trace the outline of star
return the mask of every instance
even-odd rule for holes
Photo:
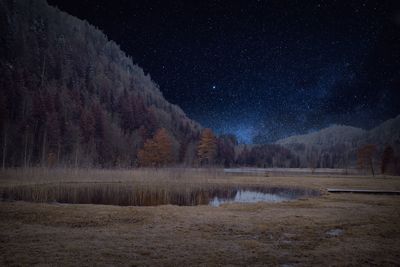
[[[150,74],[167,100],[181,107],[190,118],[199,122],[202,126],[211,128],[218,134],[237,131],[236,126],[251,123],[254,132],[263,134],[274,128],[276,133],[265,141],[272,142],[288,133],[303,134],[309,130],[323,128],[332,123],[345,124],[366,128],[374,126],[376,121],[382,121],[400,113],[400,92],[397,88],[400,55],[398,51],[400,36],[391,6],[379,1],[354,0],[349,7],[345,1],[332,1],[314,0],[304,6],[294,1],[285,1],[279,6],[260,0],[248,1],[249,4],[231,5],[222,3],[227,1],[205,0],[204,8],[189,3],[176,5],[163,0],[161,5],[148,0],[141,10],[132,5],[126,5],[126,9],[121,9],[121,5],[111,5],[105,0],[96,1],[98,12],[91,12],[93,7],[87,4],[82,8],[64,0],[46,0],[72,14],[93,21],[102,22],[98,26],[130,56],[132,60]],[[361,120],[354,114],[355,110],[359,113],[372,114],[374,118]],[[141,28],[135,26],[154,15],[151,11],[162,16],[154,16],[154,23],[143,23]],[[369,106],[378,101],[384,103],[382,110],[379,105]],[[255,7],[251,2],[261,4]]]

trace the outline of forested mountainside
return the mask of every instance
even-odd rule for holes
[[[335,125],[327,128],[322,129],[318,131],[303,135],[297,135],[288,137],[277,141],[278,144],[285,144],[300,143],[317,146],[323,147],[329,147],[334,145],[346,143],[350,143],[359,138],[365,133],[365,130],[359,128],[348,126],[339,125]]]
[[[31,166],[48,164],[110,167],[111,166],[132,166],[136,164],[138,151],[146,140],[152,136],[159,128],[165,128],[171,137],[174,150],[174,161],[180,162],[193,160],[196,148],[194,144],[198,138],[201,126],[188,118],[180,108],[167,102],[157,86],[148,75],[120,50],[119,46],[93,26],[51,6],[44,0],[2,0],[0,4],[0,111],[1,150],[4,166]]]
[[[308,166],[315,167],[335,168],[350,167],[355,167],[357,164],[357,153],[359,148],[368,144],[374,145],[376,148],[377,161],[379,161],[379,156],[387,146],[392,147],[396,156],[400,156],[400,115],[395,118],[388,120],[380,125],[368,131],[358,128],[347,126],[343,126],[335,125],[309,134],[294,136],[279,140],[276,143],[287,148],[293,153],[299,157],[300,166],[304,167]]]

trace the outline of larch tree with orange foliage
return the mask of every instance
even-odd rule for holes
[[[217,151],[217,145],[216,138],[213,133],[211,129],[207,128],[202,132],[198,146],[198,157],[201,165],[202,164],[211,164],[213,161],[216,155]]]
[[[161,167],[170,164],[173,160],[172,143],[171,138],[168,133],[166,129],[160,128],[156,133],[152,139],[148,139],[145,143],[144,146],[138,153],[139,164],[142,166]]]
[[[153,139],[157,145],[159,155],[160,159],[160,165],[162,166],[170,164],[173,160],[172,143],[171,138],[166,129],[162,128],[158,130]]]

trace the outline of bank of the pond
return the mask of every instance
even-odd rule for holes
[[[118,183],[49,183],[42,184],[11,186],[0,188],[0,195],[3,200],[17,200],[33,202],[53,202],[77,204],[98,204],[128,206],[150,206],[165,205],[169,204],[183,206],[207,205],[218,206],[224,203],[229,203],[233,202],[238,203],[273,202],[295,199],[305,197],[313,197],[319,195],[319,191],[307,188],[293,187],[270,187],[266,186],[223,184],[219,185],[213,184],[188,185],[182,184],[170,184],[162,186],[150,185],[141,185]]]

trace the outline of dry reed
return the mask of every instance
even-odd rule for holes
[[[3,200],[20,200],[36,202],[54,202],[80,204],[101,204],[147,206],[168,204],[183,205],[191,205],[208,204],[213,197],[232,198],[238,190],[244,189],[262,192],[275,193],[284,193],[291,196],[315,195],[315,191],[298,188],[283,188],[241,184],[241,185],[230,182],[230,176],[224,174],[223,170],[217,169],[186,169],[180,168],[158,169],[110,170],[88,169],[49,169],[34,168],[30,169],[11,169],[0,172],[0,195]]]

